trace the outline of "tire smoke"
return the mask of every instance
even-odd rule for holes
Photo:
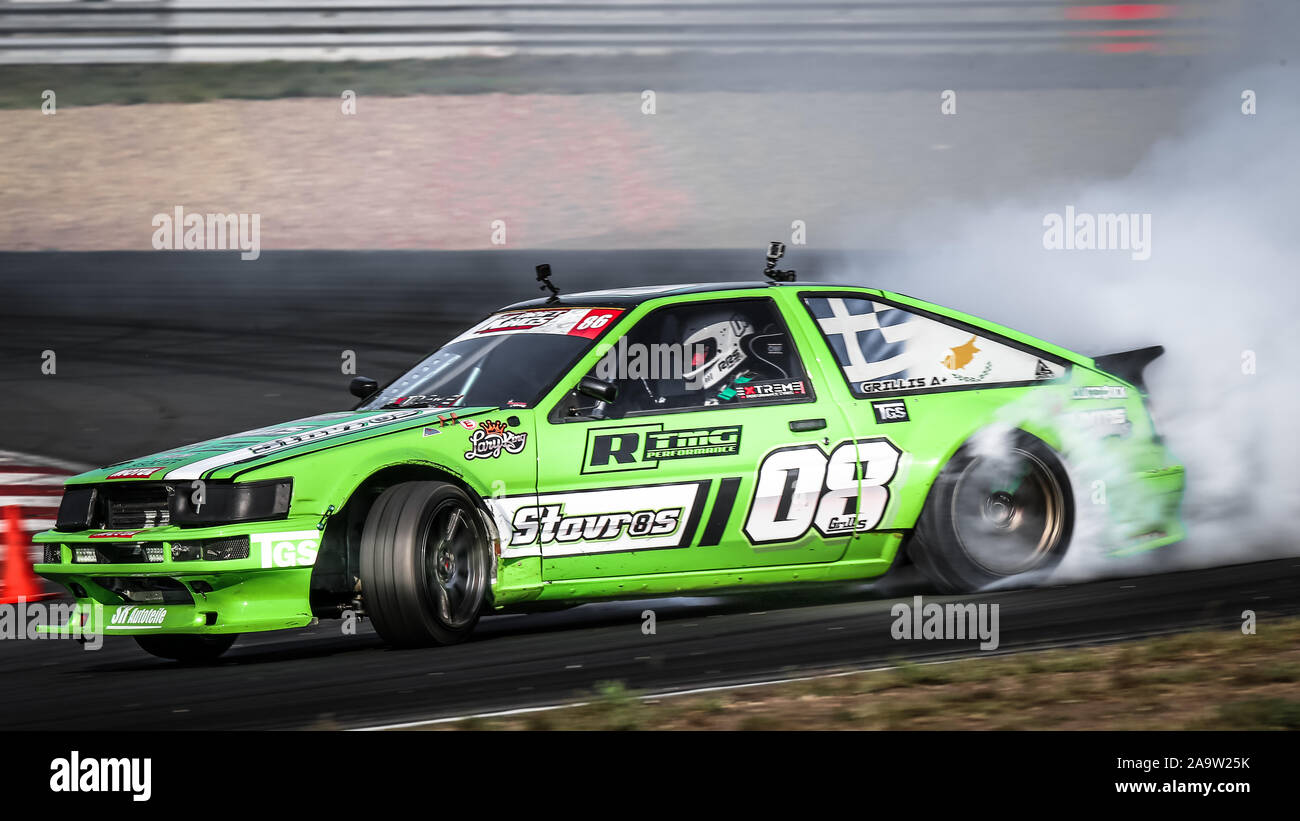
[[[1239,71],[1209,87],[1181,124],[1182,137],[1154,145],[1133,171],[1122,179],[1050,186],[1031,197],[984,206],[953,205],[909,221],[901,239],[905,252],[900,265],[865,275],[850,257],[836,279],[874,284],[986,317],[1091,356],[1162,343],[1167,353],[1146,370],[1153,417],[1175,458],[1186,464],[1188,485],[1183,508],[1190,535],[1183,544],[1120,563],[1077,548],[1090,538],[1087,524],[1077,531],[1072,554],[1054,578],[1224,564],[1300,553],[1290,530],[1300,516],[1300,480],[1295,469],[1300,365],[1300,289],[1297,285],[1300,238],[1294,220],[1296,191],[1300,191],[1300,101],[1294,94],[1300,75],[1295,63],[1283,60]],[[1043,246],[1048,215],[1059,214],[1069,205],[1078,213],[1150,215],[1149,258],[1143,260],[1126,250],[1049,250]],[[1243,112],[1248,91],[1258,106],[1254,114]]]

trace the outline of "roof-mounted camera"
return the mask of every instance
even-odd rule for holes
[[[537,280],[543,284],[539,290],[549,290],[550,294],[547,300],[548,303],[558,302],[560,290],[550,282],[551,272],[551,268],[549,264],[543,263],[535,266]]]
[[[775,267],[778,261],[784,256],[786,248],[785,243],[774,241],[769,243],[763,275],[776,282],[792,282],[796,280],[796,270],[779,270]]]

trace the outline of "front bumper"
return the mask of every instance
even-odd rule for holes
[[[205,528],[165,527],[111,535],[100,530],[75,533],[45,532],[35,536],[35,543],[56,547],[60,561],[35,564],[36,573],[71,590],[77,600],[76,610],[67,625],[45,629],[45,633],[121,635],[171,633],[241,633],[304,626],[311,623],[310,581],[320,545],[319,518],[301,518],[254,524]],[[172,546],[248,537],[248,553],[245,558],[176,560]],[[160,560],[102,561],[103,555],[124,555],[133,544],[143,547]],[[92,546],[98,550],[101,561],[75,562],[74,556]]]

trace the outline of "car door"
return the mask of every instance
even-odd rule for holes
[[[836,404],[818,401],[817,387],[788,324],[772,298],[681,301],[645,312],[586,375],[615,384],[620,392],[612,403],[599,403],[572,390],[539,425],[538,505],[515,515],[513,539],[540,542],[543,580],[558,580],[828,562],[842,557],[852,528],[831,517],[856,514],[857,478],[851,475],[838,504],[819,505],[829,492],[826,481],[829,446],[848,437],[847,421]]]

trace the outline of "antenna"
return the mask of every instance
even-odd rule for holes
[[[543,263],[535,267],[537,280],[543,284],[539,290],[550,290],[550,295],[546,301],[549,303],[558,301],[560,291],[554,284],[550,282],[551,268],[549,264]]]
[[[778,261],[784,256],[786,248],[784,243],[777,241],[769,242],[764,271],[765,276],[776,282],[795,282],[797,274],[794,270],[777,270],[775,267]]]

